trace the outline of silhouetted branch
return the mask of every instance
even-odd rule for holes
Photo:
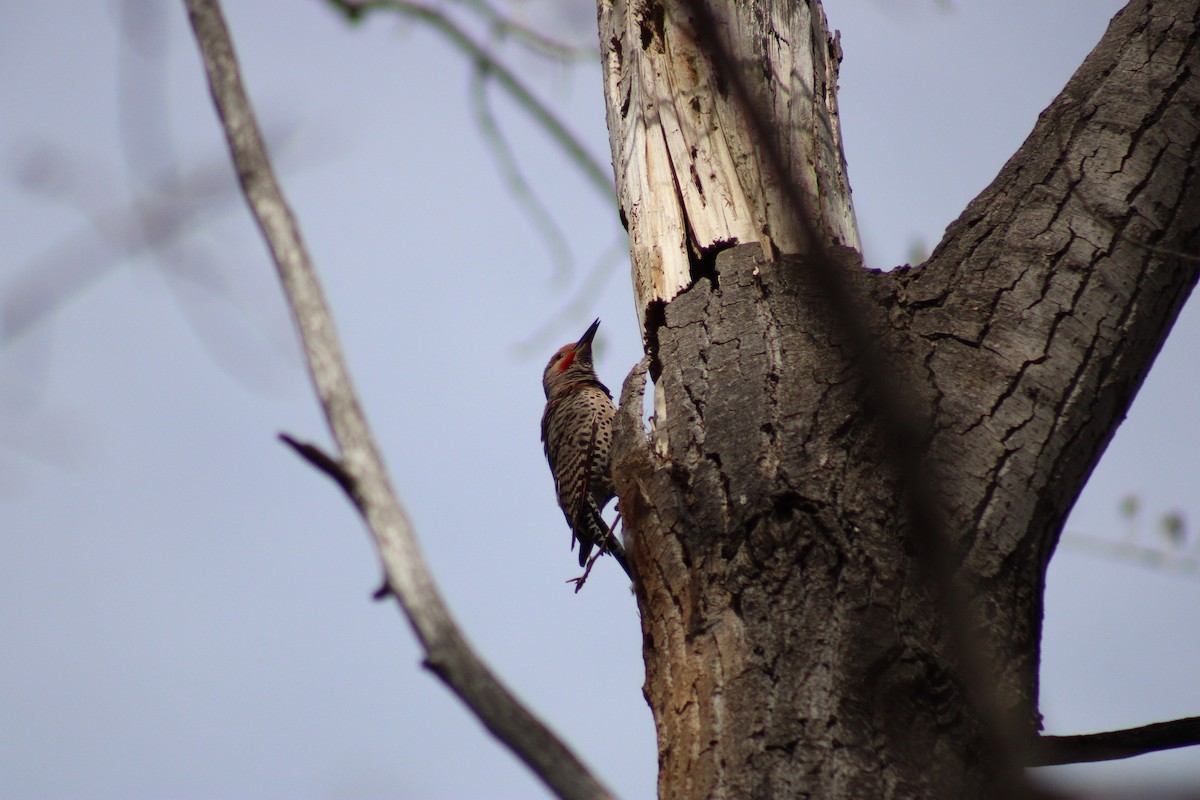
[[[386,573],[386,579],[426,652],[425,664],[457,694],[492,733],[521,758],[550,789],[563,798],[604,798],[612,795],[565,746],[504,687],[474,653],[450,615],[419,552],[412,525],[393,492],[383,462],[351,382],[323,292],[293,216],[271,169],[269,158],[241,80],[233,46],[217,0],[185,0],[213,96],[245,196],[268,245],[300,334],[310,374],[340,453],[337,463],[354,486],[354,501],[374,539]]]
[[[1140,727],[1099,733],[1069,736],[1039,736],[1034,742],[1026,765],[1033,767],[1116,760],[1164,750],[1200,745],[1200,716],[1151,724]]]

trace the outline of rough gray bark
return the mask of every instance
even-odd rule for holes
[[[896,301],[891,315],[928,371],[927,388],[937,427],[931,457],[944,467],[947,505],[965,555],[966,573],[976,581],[1001,668],[1001,692],[1009,704],[1035,715],[1043,577],[1066,515],[1126,411],[1196,280],[1200,247],[1200,51],[1200,5],[1194,0],[1138,1],[1126,7],[999,176],[948,229],[941,244],[922,268],[894,272],[886,282]]]
[[[614,470],[642,612],[649,701],[658,727],[661,797],[995,797],[998,775],[964,688],[945,622],[908,545],[902,490],[874,421],[862,412],[863,381],[846,358],[842,333],[811,280],[809,256],[781,257],[746,243],[718,255],[714,275],[696,277],[658,311],[643,309],[662,416],[653,447],[641,434],[637,381],[628,381],[614,449]],[[871,321],[928,424],[928,466],[946,513],[959,581],[969,587],[999,703],[1029,737],[1038,727],[1037,672],[1044,574],[1066,514],[1127,408],[1197,277],[1194,254],[1200,251],[1200,55],[1197,0],[1135,0],[1122,13],[993,184],[969,206],[925,265],[883,273],[864,272],[851,251],[837,250],[840,268],[873,300]],[[637,9],[648,20],[664,12],[652,2]],[[617,175],[628,170],[614,141]],[[775,13],[750,3],[762,20]]]

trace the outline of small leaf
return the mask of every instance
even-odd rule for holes
[[[913,237],[909,243],[907,257],[909,264],[914,265],[922,264],[929,256],[929,251],[927,246],[921,237]]]
[[[1132,519],[1136,517],[1140,509],[1141,502],[1140,497],[1136,494],[1129,494],[1122,499],[1118,507],[1121,515],[1127,519]]]
[[[1172,511],[1162,516],[1160,520],[1160,525],[1164,534],[1171,544],[1176,547],[1182,546],[1186,539],[1186,522],[1182,513],[1177,511]]]

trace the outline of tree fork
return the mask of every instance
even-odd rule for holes
[[[614,475],[638,575],[647,665],[646,691],[659,730],[660,796],[988,796],[998,785],[958,674],[943,618],[909,548],[900,483],[890,474],[876,422],[862,413],[861,384],[845,355],[844,336],[810,277],[823,242],[856,245],[833,96],[838,52],[816,3],[739,3],[719,25],[730,60],[756,95],[749,111],[734,104],[728,78],[700,54],[689,3],[602,3],[600,8],[610,132],[621,206],[631,234],[635,290],[656,378],[654,448],[648,447],[625,402],[614,450]],[[1193,263],[1200,221],[1197,52],[1197,0],[1129,4],[997,179],[964,213],[926,264],[886,274],[865,272],[851,253],[838,256],[842,271],[874,300],[871,324],[918,404],[960,580],[970,587],[997,698],[1032,743],[1037,727],[1037,675],[1044,572],[1066,514],[1145,375],[1196,276]],[[799,192],[813,212],[804,224],[788,220],[783,188]],[[765,114],[775,140],[756,141],[748,113]],[[779,147],[787,176],[763,168],[770,148]],[[697,269],[719,249],[714,268]]]

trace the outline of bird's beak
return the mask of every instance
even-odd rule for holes
[[[590,347],[593,339],[601,321],[597,318],[588,328],[583,335],[578,341],[575,346],[575,350],[580,350],[586,347]]]

